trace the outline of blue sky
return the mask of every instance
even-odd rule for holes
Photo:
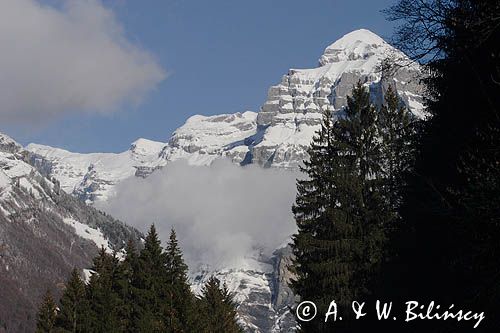
[[[112,113],[75,113],[63,114],[48,122],[36,125],[4,124],[0,130],[9,134],[22,144],[37,142],[80,152],[118,152],[127,149],[131,142],[140,137],[161,141],[167,141],[171,133],[193,114],[207,115],[250,110],[257,111],[265,99],[269,86],[277,83],[289,68],[303,68],[314,67],[324,48],[347,32],[360,28],[367,28],[387,39],[391,36],[393,27],[380,12],[394,1],[378,0],[369,1],[363,0],[255,0],[251,1],[229,0],[194,1],[186,0],[105,0],[101,2],[116,15],[116,20],[123,26],[125,35],[129,42],[151,53],[156,61],[167,73],[166,78],[145,95],[139,104],[125,103]],[[56,0],[47,3],[59,5]]]

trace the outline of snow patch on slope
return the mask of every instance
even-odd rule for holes
[[[69,217],[63,218],[63,222],[73,227],[76,234],[82,238],[92,241],[99,248],[104,247],[107,253],[112,253],[113,251],[110,246],[108,241],[99,229],[95,229],[74,219]]]

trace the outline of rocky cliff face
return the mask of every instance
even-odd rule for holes
[[[173,161],[179,159],[187,159],[191,165],[208,165],[215,159],[222,157],[228,158],[237,163],[242,163],[248,152],[248,147],[251,143],[252,137],[256,134],[257,122],[256,124],[257,115],[255,112],[247,111],[242,113],[227,114],[212,116],[204,116],[196,115],[189,118],[183,126],[177,129],[163,149],[160,157],[166,161]]]
[[[296,168],[306,156],[306,149],[320,125],[323,111],[329,108],[333,113],[341,111],[347,102],[347,96],[355,84],[360,81],[370,90],[374,104],[380,104],[383,100],[384,92],[389,85],[393,85],[404,103],[408,106],[416,117],[423,117],[422,87],[419,83],[420,69],[402,53],[368,30],[362,29],[348,34],[326,48],[317,68],[309,69],[292,69],[282,78],[280,83],[269,89],[267,99],[258,113],[247,112],[240,114],[213,116],[208,117],[194,116],[175,132],[163,151],[162,157],[170,161],[182,156],[196,163],[209,163],[215,158],[222,156],[231,158],[234,162],[244,164],[254,163],[266,167]]]
[[[30,154],[14,141],[7,136],[0,134],[0,300],[0,332],[33,332],[34,328],[36,310],[41,299],[47,288],[52,289],[55,283],[59,289],[51,290],[55,295],[60,295],[64,283],[71,269],[77,267],[82,269],[90,267],[91,261],[100,246],[104,246],[108,251],[119,250],[124,247],[126,241],[131,238],[137,239],[141,236],[137,231],[85,204],[61,190],[58,182],[46,178],[30,164]]]
[[[277,85],[270,87],[266,100],[258,113],[250,112],[210,116],[197,115],[188,119],[185,124],[175,131],[168,142],[162,143],[141,139],[135,142],[128,151],[118,154],[79,154],[41,145],[30,145],[26,148],[32,153],[33,162],[46,174],[59,180],[63,190],[89,203],[107,199],[113,195],[116,185],[130,176],[147,177],[150,173],[172,161],[185,158],[191,165],[209,165],[217,158],[228,158],[239,165],[255,164],[265,167],[296,169],[303,159],[307,157],[306,150],[315,132],[319,128],[323,110],[330,109],[335,114],[341,111],[354,84],[360,81],[369,89],[374,103],[381,103],[388,85],[394,86],[403,102],[407,105],[416,117],[423,117],[422,88],[419,84],[420,70],[406,56],[372,32],[362,29],[351,32],[326,48],[319,60],[318,67],[310,69],[290,69]],[[272,255],[253,255],[250,267],[221,269],[214,272],[236,292],[242,320],[250,331],[261,332],[280,332],[293,330],[294,325],[293,319],[287,309],[293,303],[294,297],[286,283],[291,277],[286,268],[290,260],[290,249],[285,247],[278,250]],[[212,269],[204,267],[193,272],[193,288],[199,288],[208,275],[214,273]],[[383,64],[394,62],[402,66],[392,66],[389,71]]]
[[[420,115],[422,109],[421,88],[418,83],[419,70],[400,52],[391,46],[378,36],[367,30],[361,29],[348,34],[326,48],[319,60],[319,67],[311,69],[292,69],[284,76],[279,84],[270,88],[267,99],[257,116],[257,127],[262,133],[257,141],[250,146],[251,161],[260,165],[291,168],[295,168],[306,157],[305,149],[309,144],[313,135],[320,125],[323,111],[328,109],[335,113],[341,110],[347,103],[347,96],[355,84],[360,81],[369,88],[375,103],[379,103],[383,98],[384,87],[389,84],[393,84],[404,101],[416,115]],[[387,58],[410,64],[393,73],[391,78],[384,73],[382,65]]]

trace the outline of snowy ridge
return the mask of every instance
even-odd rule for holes
[[[278,84],[269,89],[267,99],[254,120],[255,113],[213,116],[193,116],[185,124],[175,131],[162,153],[162,157],[171,160],[186,158],[193,164],[209,164],[217,157],[229,157],[233,162],[244,164],[253,163],[267,167],[297,168],[300,163],[306,156],[306,149],[321,122],[323,110],[329,109],[333,112],[340,111],[346,104],[346,98],[355,84],[360,80],[370,91],[374,103],[381,103],[385,91],[389,85],[394,86],[403,102],[407,105],[416,117],[424,117],[422,97],[422,88],[419,83],[420,71],[419,67],[403,54],[375,34],[365,29],[360,29],[347,34],[326,48],[319,61],[319,67],[311,69],[290,69]],[[389,75],[382,71],[382,62],[387,60],[406,64]],[[231,126],[235,121],[239,121],[239,126]]]
[[[382,60],[376,56],[383,54],[388,55],[395,53],[402,54],[387,43],[381,37],[366,29],[358,29],[347,34],[342,37],[327,47],[319,60],[319,66],[322,67],[328,64],[340,62],[344,62],[371,58],[371,65],[365,66],[366,69],[370,70],[376,62],[378,60]]]
[[[22,147],[10,137],[2,133],[0,133],[0,151],[13,153],[19,151]]]
[[[90,226],[87,221],[81,221],[78,216],[74,216],[70,211],[59,206],[57,195],[60,195],[60,186],[59,182],[54,182],[44,177],[38,170],[38,169],[29,163],[30,158],[30,154],[14,141],[5,135],[0,134],[0,142],[7,142],[8,150],[0,144],[0,210],[6,218],[19,215],[21,212],[34,210],[32,199],[38,202],[37,208],[50,213],[55,214],[66,224],[72,226],[76,235],[84,239],[91,240],[99,249],[102,245],[111,252],[112,248],[119,244],[111,245],[108,239],[98,227]],[[68,153],[68,152],[58,149],[52,151]],[[83,205],[81,206],[85,209],[93,209]],[[15,151],[10,147],[16,147]],[[27,196],[31,200],[26,200]]]
[[[6,218],[18,212],[18,211],[30,208],[30,204],[21,199],[18,193],[20,191],[29,195],[38,200],[45,199],[50,201],[50,195],[46,192],[50,191],[53,185],[51,183],[41,184],[40,181],[42,178],[32,166],[23,161],[22,154],[20,156],[21,148],[17,148],[19,149],[14,153],[4,151],[0,151],[0,210]]]
[[[411,62],[404,54],[387,43],[380,37],[366,29],[360,29],[347,34],[326,48],[319,61],[319,67],[311,69],[292,69],[284,76],[279,84],[270,88],[267,99],[258,115],[257,123],[260,128],[264,128],[261,141],[256,143],[251,149],[253,162],[261,165],[294,168],[306,157],[305,149],[309,144],[315,132],[320,127],[322,111],[328,109],[334,112],[341,110],[347,103],[346,97],[356,83],[360,81],[369,88],[374,102],[379,104],[383,99],[384,91],[388,85],[394,85],[402,99],[410,108],[413,113],[419,116],[422,108],[421,87],[418,83],[419,69],[414,65],[401,68],[392,76],[386,76],[381,69],[382,62],[387,58],[410,64]]]
[[[257,114],[248,110],[242,113],[208,116],[195,115],[189,118],[184,125],[175,131],[168,143],[162,143],[141,138],[132,143],[129,150],[119,153],[90,153],[86,154],[70,152],[63,149],[31,143],[26,147],[34,156],[51,177],[55,177],[61,184],[61,188],[66,192],[74,195],[90,203],[97,201],[104,201],[113,195],[115,186],[126,178],[133,176],[147,176],[156,169],[165,165],[169,162],[185,158],[192,165],[209,165],[216,159],[223,157],[229,158],[239,164],[245,157],[248,152],[248,146],[244,144],[245,139],[255,134],[257,126],[256,122]]]
[[[229,158],[236,163],[240,163],[244,158],[249,149],[245,144],[245,140],[256,133],[257,126],[256,121],[257,115],[255,112],[247,111],[242,113],[215,115],[217,116],[206,116],[196,115],[189,118],[184,125],[177,129],[162,152],[161,157],[168,161],[171,161],[183,158],[187,159],[190,164],[197,165],[205,165],[210,164],[215,158],[225,157]]]
[[[166,143],[140,139],[131,144],[130,150],[120,153],[102,153],[80,154],[52,147],[34,144],[27,145],[26,149],[39,157],[48,174],[60,181],[62,189],[90,203],[108,198],[113,195],[115,186],[128,177],[135,176],[145,177],[155,170],[172,161],[185,159],[192,165],[209,165],[217,158],[227,158],[242,165],[252,163],[267,167],[296,168],[306,156],[306,149],[321,122],[323,110],[340,111],[346,104],[346,97],[359,80],[369,88],[374,102],[381,103],[387,85],[393,85],[403,101],[417,117],[424,117],[422,97],[422,88],[419,84],[420,68],[411,62],[404,54],[390,45],[377,35],[363,28],[347,34],[326,48],[319,61],[319,67],[311,69],[291,69],[278,84],[269,88],[267,99],[258,113],[249,111],[210,116],[195,115],[189,118],[184,125],[178,128]],[[392,75],[386,76],[379,67],[385,59],[396,59],[410,65],[399,69]]]
[[[62,149],[31,143],[25,148],[43,160],[48,162],[46,165],[49,170],[49,175],[56,178],[61,184],[61,188],[66,192],[77,196],[90,203],[96,200],[106,200],[113,192],[114,186],[123,180],[137,174],[144,175],[166,162],[158,156],[166,144],[145,139],[139,139],[131,144],[130,150],[120,153],[97,153],[83,154],[70,152]]]
[[[141,236],[139,232],[110,217],[103,214],[61,190],[59,183],[54,179],[48,179],[36,168],[31,163],[31,154],[5,135],[0,134],[0,286],[0,299],[10,306],[0,308],[0,316],[3,328],[14,331],[33,331],[36,308],[49,285],[62,285],[71,270],[75,267],[83,268],[89,267],[100,246],[104,246],[107,251],[121,250],[130,238],[138,240]]]

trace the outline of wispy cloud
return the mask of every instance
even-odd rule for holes
[[[0,117],[1,122],[29,122],[34,123],[49,119],[66,112],[80,112],[107,113],[115,111],[124,103],[138,103],[145,94],[165,78],[166,73],[149,52],[127,40],[124,30],[111,10],[104,7],[98,0],[81,0],[77,1],[65,0],[60,8],[51,7],[34,0],[1,0],[0,5]]]
[[[209,167],[192,167],[183,162],[174,162],[145,179],[135,178],[128,179],[117,187],[117,195],[108,202],[98,207],[144,231],[154,222],[163,240],[167,239],[170,227],[174,226],[178,234],[188,262],[193,266],[203,262],[215,268],[223,266],[237,266],[242,259],[256,248],[272,251],[286,241],[295,230],[291,207],[296,195],[295,180],[298,174],[282,170],[266,169],[254,166],[240,167],[226,161],[217,161]]]

